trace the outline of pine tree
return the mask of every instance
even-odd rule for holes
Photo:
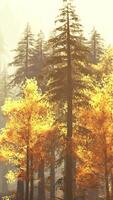
[[[50,51],[51,55],[48,60],[49,69],[49,73],[48,92],[49,97],[53,100],[58,101],[56,100],[61,100],[66,101],[67,99],[67,74],[66,76],[67,68],[67,60],[68,62],[67,53],[67,5],[65,2],[64,5],[62,9],[60,9],[60,14],[57,19],[56,22],[56,26],[57,26],[52,37],[50,38],[49,43],[50,47],[51,47]],[[86,41],[84,37],[83,36],[82,28],[79,22],[78,16],[75,13],[74,6],[73,8],[72,4],[68,4],[69,16],[69,23],[70,39],[69,44],[70,42],[71,61],[72,69],[73,89],[73,93],[76,92],[75,90],[77,90],[77,94],[78,92],[78,87],[81,87],[80,83],[80,81],[82,85],[82,77],[81,73],[88,74],[88,69],[85,67],[88,66],[88,49],[86,45]]]
[[[42,69],[40,68],[43,67],[44,57],[43,51],[44,41],[44,35],[42,31],[40,31],[37,36],[37,39],[35,40],[34,51],[34,64],[37,65],[38,65],[39,69],[38,70]]]
[[[92,32],[91,39],[89,43],[90,43],[90,59],[93,64],[97,64],[99,61],[101,57],[104,52],[104,50],[103,39],[102,39],[100,34],[95,30],[95,27]]]
[[[35,74],[36,77],[39,85],[43,92],[45,89],[45,84],[46,84],[44,80],[44,68],[46,60],[46,47],[44,37],[44,35],[42,31],[40,31],[37,36],[37,38],[36,38],[34,43],[33,58],[33,65],[31,69],[31,74]]]
[[[73,6],[71,2],[64,1],[62,10],[61,8],[60,13],[56,20],[56,28],[54,32],[53,36],[49,41],[51,48],[51,57],[49,60],[50,67],[49,69],[50,73],[48,85],[48,95],[52,101],[62,102],[67,104],[67,109],[66,113],[67,117],[66,124],[67,122],[67,128],[66,147],[65,170],[65,196],[65,200],[73,200],[73,177],[72,170],[73,172],[72,165],[72,153],[71,140],[73,132],[73,118],[72,114],[73,104],[74,103],[73,99],[80,103],[84,103],[84,98],[83,89],[86,87],[82,79],[84,74],[88,74],[88,69],[84,66],[87,64],[88,66],[88,49],[86,45],[86,41],[83,35],[82,28],[79,22],[78,16],[76,14]]]
[[[14,78],[14,82],[18,84],[26,80],[24,79],[26,78],[31,78],[35,76],[35,71],[34,74],[30,72],[32,71],[33,73],[33,69],[31,69],[33,65],[33,48],[34,42],[33,35],[31,31],[30,25],[28,23],[27,25],[22,38],[19,42],[17,47],[18,48],[14,50],[15,52],[15,56],[13,60],[10,64],[10,65],[14,65],[16,68],[16,73]]]
[[[19,84],[25,81],[25,78],[31,78],[35,77],[37,79],[38,83],[42,90],[44,90],[45,86],[45,84],[43,72],[43,68],[45,64],[46,59],[45,46],[44,35],[42,31],[39,32],[37,36],[37,38],[35,38],[31,31],[30,25],[28,23],[24,32],[23,37],[18,44],[17,49],[14,50],[16,55],[15,56],[13,60],[14,61],[9,64],[12,65],[15,67],[16,67],[16,71],[14,75],[12,83],[13,82]]]

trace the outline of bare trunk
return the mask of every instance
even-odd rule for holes
[[[72,152],[71,142],[69,141],[67,141],[66,148],[67,148],[66,150],[65,165],[65,170],[64,185],[64,200],[70,200],[70,199],[72,200],[73,198],[73,184],[72,184],[73,182],[72,173],[73,175],[72,170],[72,159],[71,150]]]
[[[46,199],[45,192],[45,181],[44,168],[44,162],[42,161],[39,168],[38,175],[39,182],[38,187],[38,200],[45,200]]]
[[[113,175],[111,171],[111,200],[113,200]]]
[[[73,159],[72,165],[73,167],[73,197],[75,200],[76,196],[76,179],[75,175],[76,167],[76,160]]]
[[[26,187],[25,196],[25,200],[29,200],[29,170],[30,172],[29,167],[29,146],[27,143],[27,154],[26,167]]]
[[[103,140],[104,138],[104,145],[103,143],[104,147],[104,163],[105,177],[105,184],[106,196],[106,200],[110,200],[110,196],[109,185],[109,178],[108,165],[108,159],[107,150],[106,137],[104,133],[103,137],[104,135]]]
[[[19,199],[24,200],[24,181],[20,179],[18,179],[17,182],[17,187],[16,200],[21,200]]]
[[[105,182],[106,196],[106,200],[110,200],[109,186],[108,174],[107,167],[106,165],[105,168]]]
[[[34,198],[34,176],[33,163],[33,155],[31,155],[31,159],[29,160],[31,160],[30,167],[30,200],[33,200]]]
[[[51,200],[55,200],[55,149],[52,149],[51,154],[52,158],[52,162],[50,166],[50,198]]]

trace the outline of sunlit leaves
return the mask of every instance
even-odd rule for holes
[[[15,183],[17,175],[17,173],[11,170],[9,170],[5,177],[6,177],[8,183]]]
[[[110,75],[110,76],[104,79],[103,82],[103,88],[97,87],[96,86],[94,91],[91,95],[91,99],[89,103],[90,105],[88,109],[86,108],[80,108],[79,113],[78,119],[79,119],[81,125],[89,131],[90,132],[85,135],[81,136],[81,133],[79,132],[80,135],[76,136],[78,139],[77,148],[76,153],[80,160],[82,160],[82,164],[78,170],[78,180],[79,184],[82,184],[82,187],[88,187],[88,181],[90,186],[93,179],[93,183],[97,184],[98,185],[100,177],[109,176],[109,173],[113,164],[113,147],[112,149],[113,143],[113,100],[112,93],[113,89],[112,84],[113,75]],[[105,167],[107,167],[108,173],[106,176]]]
[[[48,102],[42,94],[37,85],[37,84],[36,80],[32,79],[28,80],[26,80],[25,84],[22,88],[22,97],[18,99],[12,100],[14,99],[7,99],[3,107],[2,106],[3,113],[7,116],[8,120],[6,124],[6,126],[2,131],[2,133],[0,139],[2,146],[0,149],[0,153],[4,158],[6,160],[8,159],[10,163],[12,163],[18,167],[19,166],[20,168],[25,170],[26,156],[26,151],[29,144],[29,152],[34,153],[38,151],[42,151],[44,149],[43,148],[39,148],[38,145],[39,138],[46,138],[46,134],[53,128],[54,119],[54,115],[53,115]],[[43,152],[37,153],[40,155],[44,154]],[[41,159],[36,156],[36,159]],[[41,139],[42,143],[44,140]],[[43,143],[42,146],[43,147]]]

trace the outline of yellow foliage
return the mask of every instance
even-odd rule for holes
[[[38,88],[36,80],[32,79],[30,80],[26,80],[26,84],[22,87],[22,91],[23,97],[20,98],[15,100],[11,99],[7,99],[5,102],[4,106],[2,108],[3,113],[8,117],[8,122],[7,120],[6,126],[2,131],[2,133],[0,137],[0,142],[2,143],[2,147],[0,150],[1,155],[6,159],[7,159],[17,165],[19,164],[20,160],[21,160],[25,159],[27,144],[31,150],[36,143],[37,143],[39,135],[44,135],[44,134],[53,127],[54,119],[54,117],[50,109],[50,105],[41,93]],[[28,145],[28,141],[29,139],[29,143]]]
[[[11,170],[9,170],[5,177],[6,177],[8,183],[14,183],[16,181],[17,173]]]

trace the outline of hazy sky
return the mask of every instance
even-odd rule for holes
[[[47,35],[54,25],[54,19],[58,12],[58,8],[60,7],[62,0],[0,0],[0,54],[1,54],[10,50],[14,48],[15,48],[17,42],[21,36],[21,34],[25,28],[25,24],[29,21],[31,24],[33,32],[38,32],[41,28],[44,32],[46,36]],[[87,36],[95,25],[96,28],[102,35],[107,44],[113,44],[113,0],[75,0],[76,8],[78,14],[81,20],[82,25],[84,26],[85,33]]]

